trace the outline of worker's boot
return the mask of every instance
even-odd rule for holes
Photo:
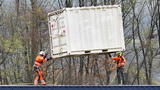
[[[34,85],[38,85],[38,81],[36,79],[34,82]]]
[[[41,80],[41,85],[46,85],[46,84],[44,80]]]

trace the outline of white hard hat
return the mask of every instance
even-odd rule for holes
[[[43,51],[40,51],[39,54],[40,55],[44,55],[47,54]]]

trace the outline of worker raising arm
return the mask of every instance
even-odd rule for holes
[[[117,64],[117,72],[118,84],[121,85],[119,84],[124,84],[124,68],[126,60],[124,57],[123,55],[122,57],[122,52],[117,52],[115,57],[112,57],[112,60],[115,60]]]
[[[41,69],[42,68],[40,68],[42,63],[50,60],[51,58],[52,60],[52,57],[48,58],[47,57],[47,53],[43,52],[45,51],[40,51],[39,55],[37,56],[35,62],[34,63],[34,67],[33,65],[34,69],[35,73],[36,73],[36,77],[34,81],[34,85],[38,85],[38,80],[40,80],[42,85],[45,85],[46,84],[43,77],[43,73]]]

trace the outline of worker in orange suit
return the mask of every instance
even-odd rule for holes
[[[45,51],[40,51],[38,57],[37,55],[36,59],[34,63],[34,67],[33,65],[34,69],[35,73],[36,71],[36,77],[34,81],[34,85],[38,85],[38,81],[40,80],[41,81],[41,85],[45,85],[46,84],[43,77],[43,73],[41,69],[42,68],[40,68],[42,63],[50,60],[51,58],[52,60],[52,57],[48,58],[47,57],[47,53],[43,52]]]
[[[118,56],[112,57],[112,60],[115,60],[117,64],[117,73],[118,83],[119,85],[124,84],[124,68],[126,60],[124,57],[123,55],[122,57],[122,52],[117,52],[116,55]],[[111,56],[110,55],[110,57],[111,57]]]

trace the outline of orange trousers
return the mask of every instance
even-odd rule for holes
[[[42,71],[38,70],[36,72],[36,76],[35,80],[39,81],[37,80],[43,80],[43,75]]]
[[[38,81],[40,80],[42,85],[45,85],[46,84],[43,78],[43,73],[39,67],[37,68],[36,69],[34,68],[35,72],[36,70],[36,77],[34,81],[34,85],[38,85]]]

